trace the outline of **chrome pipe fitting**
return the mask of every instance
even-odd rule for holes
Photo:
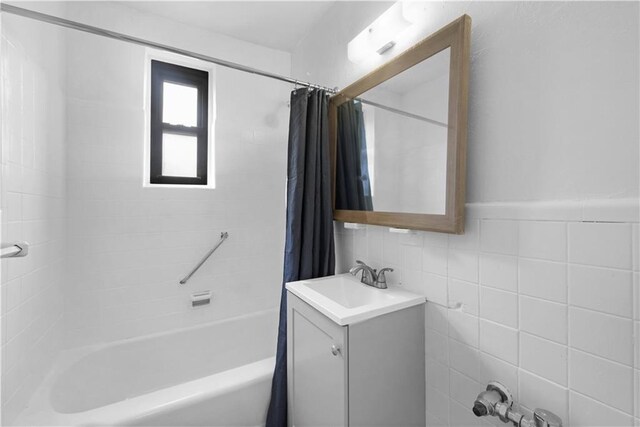
[[[497,415],[496,410],[496,406],[500,403],[505,403],[510,407],[513,401],[510,391],[503,385],[497,382],[490,382],[487,386],[485,391],[479,394],[474,403],[473,412],[478,417],[490,415]]]
[[[562,427],[562,422],[560,418],[551,412],[543,409],[535,409],[532,420],[527,419],[520,413],[512,409],[513,403],[512,395],[508,388],[499,382],[490,382],[487,386],[485,391],[480,393],[475,400],[473,408],[473,412],[477,417],[488,416],[496,416],[504,423],[511,423],[517,427]]]
[[[543,409],[538,408],[534,410],[533,419],[533,427],[562,427],[562,421],[560,417],[551,412],[547,411]]]

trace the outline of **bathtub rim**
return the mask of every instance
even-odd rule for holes
[[[164,336],[187,331],[194,331],[217,325],[219,325],[253,317],[258,317],[272,313],[277,316],[278,312],[276,308],[269,309],[252,312],[247,314],[243,314],[227,318],[219,319],[188,326],[172,328],[164,331],[112,341],[99,343],[93,343],[64,349],[60,352],[87,352],[83,355],[119,345],[144,341]]]
[[[242,388],[260,382],[272,374],[275,362],[275,357],[271,357],[198,379],[148,393],[101,407],[82,412],[67,414],[56,412],[47,400],[45,407],[38,411],[21,416],[16,425],[47,426],[116,426],[131,423],[146,417],[154,415],[163,411],[182,408],[186,405],[201,402]]]
[[[70,426],[104,426],[133,421],[137,418],[151,415],[164,409],[179,408],[183,402],[201,401],[236,390],[242,386],[257,382],[273,372],[275,364],[275,340],[273,344],[273,355],[250,363],[193,380],[177,384],[127,399],[122,400],[100,407],[73,413],[62,413],[55,410],[51,401],[50,394],[57,379],[76,363],[89,354],[121,345],[148,340],[168,335],[201,329],[241,320],[270,315],[277,316],[278,309],[268,309],[187,327],[173,329],[152,334],[104,343],[93,344],[62,350],[58,355],[52,369],[47,374],[30,399],[27,405],[14,421],[15,426],[59,425]]]

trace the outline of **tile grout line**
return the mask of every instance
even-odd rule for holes
[[[571,242],[570,233],[570,227],[566,221],[564,224],[564,233],[566,237],[565,254],[566,263],[565,264],[565,282],[566,286],[565,295],[565,299],[567,303],[567,309],[565,323],[566,321],[566,333],[567,351],[566,368],[567,366],[566,376],[568,391],[572,389],[571,368],[570,370],[572,355],[570,349],[572,348],[569,328],[570,326],[570,312],[569,308],[570,298],[570,290],[569,255]],[[567,397],[567,409],[568,425],[571,425],[572,419],[571,420],[572,407],[570,395],[571,392],[569,391]]]

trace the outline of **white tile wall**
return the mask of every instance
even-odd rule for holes
[[[572,347],[631,366],[633,366],[633,340],[628,338],[633,336],[633,321],[630,319],[572,307],[569,312],[569,337]]]
[[[480,221],[477,219],[469,219],[465,226],[465,233],[458,235],[448,235],[448,247],[453,249],[476,250],[478,249],[480,242]],[[425,237],[427,241],[437,239],[447,240],[440,234],[433,232],[434,236]],[[439,246],[447,246],[447,243],[443,243]],[[424,235],[422,239],[425,239]]]
[[[473,401],[478,394],[474,392],[480,384],[479,382],[470,377],[463,374],[456,370],[450,369],[449,372],[450,391],[450,396],[452,400],[464,405],[471,399]]]
[[[470,282],[476,282],[477,284],[479,274],[478,267],[479,258],[477,253],[472,251],[452,249],[449,251],[448,266],[448,273],[450,277]]]
[[[478,315],[479,308],[478,291],[478,285],[474,283],[461,281],[456,279],[449,278],[448,285],[448,306],[454,306],[458,303],[462,305],[461,310],[474,315]]]
[[[79,33],[68,34],[68,185],[69,239],[71,256],[65,315],[68,347],[132,337],[277,307],[281,283],[284,234],[287,132],[289,88],[285,85],[224,68],[215,69],[215,145],[216,189],[143,188],[144,106],[144,48]],[[139,13],[123,5],[78,3],[67,6],[71,18],[176,45],[192,46],[194,50],[235,60],[286,75],[291,55],[147,15],[136,28],[126,27]],[[229,231],[229,238],[184,287],[177,283],[218,240],[221,231]],[[212,304],[206,307],[191,309],[190,294],[202,290],[212,290]],[[157,29],[170,26],[175,30],[158,35]],[[126,21],[110,17],[127,16]],[[103,9],[105,18],[95,11]]]
[[[640,402],[638,401],[638,397],[640,394],[640,369],[635,369],[634,372],[635,383],[634,390],[635,390],[634,395],[634,401],[635,401],[634,405],[635,411],[634,413],[636,418],[640,418]],[[638,336],[637,334],[636,337]],[[637,364],[636,367],[638,366]]]
[[[615,409],[607,406],[596,400],[590,398],[579,393],[570,391],[570,417],[572,421],[572,426],[577,427],[628,426],[633,425],[633,420],[631,416]]]
[[[449,364],[449,352],[447,336],[439,332],[427,329],[425,333],[425,352],[428,358],[430,358],[445,364]]]
[[[480,352],[479,357],[481,365],[483,369],[478,373],[478,380],[485,385],[496,378],[501,378],[505,384],[516,384],[518,376],[517,372],[518,370],[516,366],[501,359],[492,356],[484,352]],[[516,397],[517,395],[518,391],[514,389],[512,391]]]
[[[0,325],[2,352],[2,425],[11,425],[52,363],[59,348],[121,339],[277,307],[282,275],[288,86],[227,70],[217,71],[216,190],[142,188],[144,49],[2,15],[2,216],[1,241],[26,240],[32,244],[28,258],[2,261]],[[119,28],[158,40],[155,29],[170,26],[176,30],[162,35],[167,44],[201,46],[198,50],[288,75],[290,55],[156,18],[107,21],[117,16],[137,14],[121,4],[90,4],[34,6],[40,10],[103,26],[136,22],[136,28]],[[184,288],[176,283],[217,240],[220,231],[229,231],[230,238]],[[212,306],[195,310],[190,307],[189,294],[204,289],[213,290]],[[95,13],[101,7],[109,13]]]
[[[435,398],[439,405],[427,404],[427,425],[488,425],[486,419],[479,423],[469,411],[473,399],[489,380],[500,380],[510,387],[525,410],[543,407],[560,414],[566,425],[634,425],[639,410],[640,332],[639,309],[638,274],[633,272],[632,254],[637,254],[636,223],[587,223],[555,221],[469,219],[469,233],[459,237],[425,232],[414,235],[410,249],[396,236],[381,227],[370,226],[364,231],[383,243],[382,259],[369,258],[366,251],[358,251],[354,233],[336,225],[339,237],[338,258],[345,269],[352,263],[354,250],[377,268],[392,264],[400,267],[395,276],[403,277],[405,267],[414,270],[420,265],[423,270],[424,294],[430,301],[426,307],[426,355],[428,396]],[[423,244],[421,259],[415,253],[416,236],[421,236]],[[447,309],[445,305],[463,304],[460,309]],[[448,395],[448,413],[443,407]],[[385,254],[394,254],[389,261]]]
[[[560,261],[566,261],[567,253],[567,223],[555,222],[529,221],[520,222],[519,233],[519,254],[521,257]]]
[[[449,395],[450,388],[449,385],[449,369],[447,365],[439,362],[433,359],[428,359],[426,363],[426,372],[427,380],[431,386],[445,395]]]
[[[468,345],[477,348],[479,340],[478,317],[476,316],[467,314],[460,310],[452,310],[449,314],[449,337]]]
[[[569,368],[570,388],[576,391],[591,397],[628,414],[632,416],[634,407],[634,399],[633,372],[632,368],[607,359],[585,353],[578,350],[570,349],[569,362]]]
[[[480,283],[483,285],[513,292],[517,292],[517,281],[518,275],[517,258],[512,256],[508,256],[488,254],[482,254],[480,257]]]
[[[433,301],[446,306],[448,299],[448,289],[446,276],[442,276],[425,272],[421,276],[421,286],[417,288],[423,290],[423,294]],[[416,289],[409,284],[404,279],[403,282],[408,289]],[[407,276],[403,275],[403,279]]]
[[[426,390],[426,399],[428,410],[436,418],[442,420],[448,420],[448,395],[444,394],[433,388],[427,385]]]
[[[556,383],[566,387],[567,385],[567,347],[523,332],[520,332],[520,365],[523,369],[549,379]],[[544,357],[539,356],[544,353]]]
[[[631,258],[632,242],[631,224],[601,223],[570,223],[569,228],[569,262],[573,263],[625,269],[631,269],[632,265]]]
[[[569,269],[569,303],[572,305],[621,316],[631,318],[633,314],[633,295],[632,272],[623,270],[601,268],[578,265],[571,265]]]
[[[472,378],[479,381],[480,367],[480,362],[478,349],[464,344],[452,339],[449,342],[449,363],[451,367],[470,378]]]
[[[502,291],[482,286],[480,288],[480,315],[484,318],[514,328],[518,328],[518,298],[516,293]]]
[[[640,226],[637,224],[633,224],[632,229],[632,263],[634,272],[640,270]]]
[[[422,261],[423,271],[446,276],[447,274],[447,267],[448,263],[446,247],[434,246],[430,244],[425,244],[422,253],[423,257]],[[373,234],[380,235],[381,231],[378,228]],[[378,257],[372,256],[371,258],[381,261],[382,257]],[[382,239],[380,238],[379,242],[381,243]]]
[[[567,267],[566,263],[562,263],[540,260],[524,258],[520,258],[518,271],[519,275],[518,282],[519,292],[524,295],[548,299],[555,302],[563,303],[567,303]]]
[[[518,400],[520,404],[532,410],[538,407],[550,410],[564,420],[568,420],[568,390],[561,386],[540,376],[531,373],[523,369],[518,369]]]
[[[2,14],[1,67],[2,110],[1,199],[2,216],[0,237],[3,244],[14,241],[25,240],[31,244],[28,257],[2,260],[1,266],[0,304],[1,345],[1,425],[11,425],[52,364],[61,344],[65,250],[65,145],[64,38],[63,31]],[[53,5],[51,12],[59,12],[59,6]]]
[[[480,349],[484,352],[514,365],[518,363],[518,330],[504,326],[502,324],[482,319],[480,322]]]
[[[517,254],[518,250],[518,224],[516,221],[502,220],[481,220],[481,252],[496,253],[511,255]]]
[[[524,331],[563,344],[567,344],[567,305],[556,303],[540,299],[520,296],[520,328]]]

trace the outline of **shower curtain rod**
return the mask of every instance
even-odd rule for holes
[[[288,77],[206,55],[162,44],[93,26],[15,6],[0,2],[0,11],[35,20],[96,35],[169,52],[216,64],[217,65],[277,80],[299,86],[324,90],[329,93],[334,94],[338,92],[337,88],[333,89],[317,84],[301,81]],[[439,126],[448,127],[445,123],[440,122],[380,104],[358,98],[360,102],[390,111],[399,114],[425,121]]]

